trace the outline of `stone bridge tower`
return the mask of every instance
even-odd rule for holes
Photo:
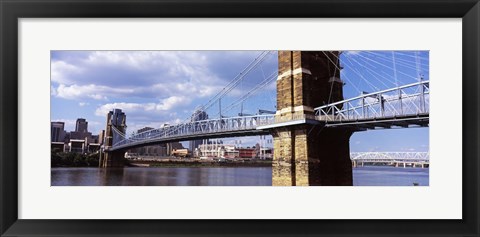
[[[343,100],[343,83],[340,78],[339,52],[305,51],[278,51],[278,58],[277,103],[276,122],[286,121],[284,125],[273,129],[274,145],[274,155],[272,167],[272,185],[277,186],[323,185],[352,185],[352,169],[349,154],[349,141],[352,131],[347,129],[340,129],[326,128],[314,121],[314,108],[319,106],[337,101]],[[303,123],[289,124],[288,121],[303,120]]]
[[[121,151],[107,151],[113,144],[121,139],[118,134],[113,131],[114,127],[121,133],[125,134],[126,130],[126,116],[124,112],[120,109],[115,109],[109,112],[107,116],[107,124],[105,132],[104,148],[105,152],[100,152],[100,161],[99,163],[100,167],[123,167],[124,163],[123,161],[124,157],[125,151],[119,150]]]

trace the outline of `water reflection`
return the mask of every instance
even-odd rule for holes
[[[51,173],[51,184],[54,186],[271,186],[272,182],[272,172],[271,167],[240,167],[236,168],[228,167],[216,167],[212,168],[200,167],[169,168],[129,167],[127,168],[111,168],[107,169],[99,168],[52,168]],[[353,182],[354,186],[412,186],[415,182],[420,186],[429,186],[429,169],[415,168],[373,167],[360,167],[353,169]]]
[[[97,168],[52,168],[52,185],[55,186],[271,186],[271,167],[259,167],[219,168],[220,167],[210,168],[199,167],[191,168],[159,168],[129,167],[127,168],[111,168],[107,169]]]

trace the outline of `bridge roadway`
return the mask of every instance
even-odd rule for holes
[[[366,93],[356,97],[315,108],[315,115],[304,114],[287,117],[278,117],[272,114],[234,117],[227,117],[183,123],[142,132],[128,137],[113,127],[113,146],[103,148],[107,151],[122,150],[161,143],[202,139],[222,138],[271,134],[272,129],[280,127],[307,124],[328,127],[349,127],[355,131],[364,131],[374,129],[385,129],[398,127],[402,128],[415,127],[426,127],[429,123],[429,80],[415,83],[373,93]]]
[[[307,124],[332,127],[339,126],[348,126],[358,131],[364,131],[368,129],[380,129],[391,128],[397,126],[403,127],[416,126],[428,126],[428,115],[409,116],[381,119],[374,118],[361,120],[359,123],[344,121],[336,123],[326,123],[316,118],[316,116],[308,117],[293,118],[287,121],[276,120],[275,115],[257,115],[253,116],[234,117],[218,119],[213,119],[187,123],[151,130],[128,137],[125,137],[117,131],[114,132],[114,141],[118,141],[111,147],[105,147],[106,150],[112,151],[133,148],[162,143],[193,140],[200,139],[208,139],[246,136],[265,135],[271,134],[271,129],[278,127]],[[120,137],[115,139],[115,134]]]

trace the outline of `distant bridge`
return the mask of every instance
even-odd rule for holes
[[[425,167],[429,166],[429,152],[350,152],[350,158],[352,161],[353,167],[362,166],[365,164],[383,164],[395,166],[397,167],[402,166],[404,167],[409,166],[418,166]]]

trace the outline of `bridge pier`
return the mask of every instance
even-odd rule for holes
[[[123,151],[106,151],[102,152],[101,151],[100,160],[100,167],[123,167],[124,165],[124,160],[125,152]]]
[[[314,116],[314,108],[328,103],[343,100],[343,83],[340,78],[339,52],[301,51],[278,51],[278,57],[279,67],[277,85],[277,104],[276,121],[290,121],[273,129],[274,145],[274,155],[272,167],[272,186],[322,185],[352,185],[352,165],[349,152],[349,140],[353,131],[343,128],[337,129],[327,128],[315,123]],[[296,124],[291,121],[303,121]]]
[[[124,159],[125,151],[121,150],[117,150],[113,151],[109,149],[119,140],[122,139],[116,131],[125,134],[126,127],[126,116],[121,109],[115,109],[109,112],[107,116],[107,123],[105,132],[105,136],[103,144],[103,149],[100,154],[100,159],[99,166],[104,168],[111,167],[124,167]]]
[[[312,126],[300,126],[292,128],[285,128],[281,131],[277,131],[274,135],[274,160],[272,164],[272,185],[277,186],[311,186],[326,185],[331,186],[352,185],[352,164],[350,159],[349,144],[349,140],[352,132],[329,129],[323,129]]]

